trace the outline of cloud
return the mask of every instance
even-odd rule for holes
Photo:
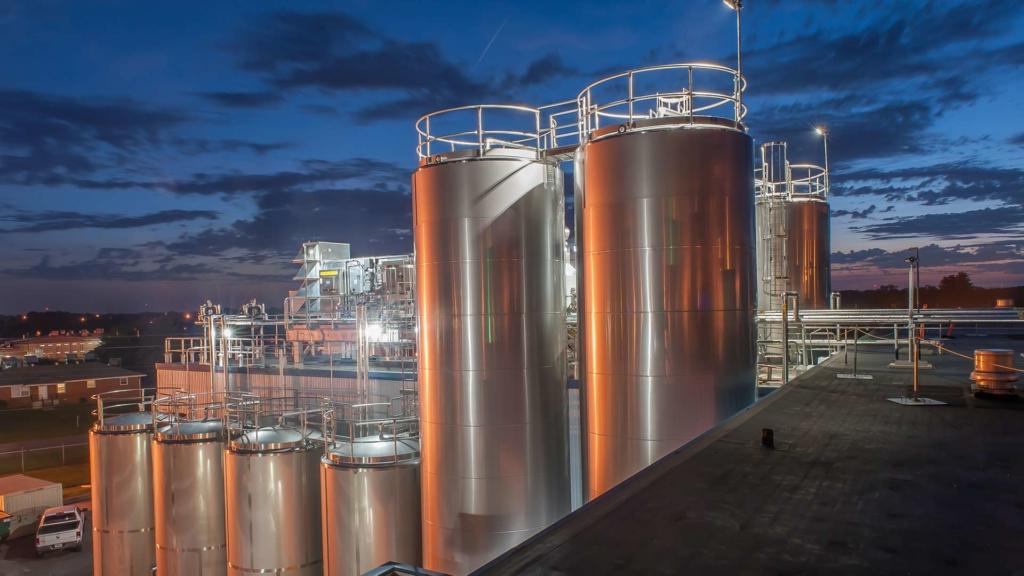
[[[1022,56],[1003,47],[994,48],[978,43],[1005,35],[1007,21],[1021,13],[1021,4],[1012,0],[987,0],[982,2],[946,3],[926,3],[920,6],[908,6],[898,2],[886,8],[868,11],[861,27],[839,34],[821,28],[773,43],[744,50],[745,70],[757,92],[765,94],[875,89],[881,83],[956,78],[969,69],[976,77],[982,69],[1014,64]],[[947,56],[956,52],[955,59]]]
[[[932,242],[918,248],[923,267],[936,267],[947,268],[952,267],[1001,266],[1024,259],[1024,240],[1019,240],[942,246]],[[904,249],[888,250],[877,248],[832,253],[832,263],[837,271],[844,271],[874,269],[882,270],[907,269],[906,258],[911,255],[909,247]]]
[[[989,93],[993,75],[1004,75],[1024,61],[1024,44],[1010,37],[1008,23],[1024,13],[1024,5],[1010,0],[986,0],[982,2],[940,3],[932,2],[879,4],[854,8],[837,4],[842,9],[858,11],[854,20],[838,29],[828,17],[811,20],[795,34],[783,35],[768,42],[754,42],[744,53],[744,72],[751,84],[747,102],[751,107],[751,128],[770,139],[785,139],[795,143],[807,142],[811,123],[828,124],[834,149],[833,168],[837,170],[858,160],[947,151],[949,139],[934,131],[937,121],[962,106],[977,103],[983,94]]]
[[[183,137],[178,132],[195,118],[177,110],[157,108],[122,98],[65,97],[26,91],[0,90],[0,183],[27,186],[77,185],[81,182],[98,182],[97,174],[139,169],[152,159],[148,156],[155,151],[192,155],[242,151],[262,155],[286,148],[290,144],[281,142],[261,143],[232,138],[222,139]]]
[[[100,229],[126,229],[148,227],[176,222],[202,220],[217,220],[217,213],[212,211],[198,210],[166,210],[158,212],[134,216],[103,214],[92,214],[68,211],[17,212],[0,216],[0,221],[12,222],[19,225],[12,228],[0,229],[0,234],[32,233],[91,228]]]
[[[1009,143],[1020,146],[1024,146],[1024,132],[1015,135],[1008,139]]]
[[[946,240],[971,239],[981,235],[1010,234],[1024,234],[1024,207],[1002,207],[1000,208],[988,208],[951,213],[939,213],[887,218],[882,222],[853,227],[854,231],[864,234],[871,240],[925,237]]]
[[[148,147],[162,143],[169,130],[187,121],[188,117],[182,113],[149,107],[128,99],[77,99],[16,90],[0,90],[0,181],[24,185],[57,183],[72,175],[89,174],[105,165],[114,163],[119,154],[130,153],[141,147]]]
[[[357,108],[352,115],[359,122],[370,122],[385,118],[417,116],[436,109],[496,100],[518,100],[513,91],[541,84],[559,76],[574,75],[578,73],[554,53],[544,54],[528,64],[522,73],[510,72],[496,78],[477,78],[466,72],[468,67],[447,58],[436,44],[391,37],[346,14],[339,12],[304,13],[283,12],[258,20],[245,28],[233,46],[240,69],[259,75],[279,99],[282,93],[304,88],[314,88],[326,92],[377,93],[385,99]],[[257,101],[270,100],[269,92],[258,92]],[[250,105],[248,93],[237,105]],[[239,95],[233,94],[219,101],[225,104]]]
[[[831,211],[831,217],[848,217],[852,219],[865,219],[877,211],[877,206],[873,204],[862,210],[847,210],[843,209]],[[884,211],[890,211],[893,207],[891,206]]]
[[[220,92],[209,92],[201,93],[200,96],[217,104],[228,107],[241,108],[258,108],[263,107],[281,102],[283,99],[281,94],[273,91],[252,91],[248,92],[242,91],[224,91]]]
[[[412,229],[411,198],[404,189],[381,187],[371,188],[330,188],[299,192],[294,191],[266,192],[257,196],[257,213],[253,218],[239,220],[224,228],[211,229],[195,234],[184,235],[177,240],[163,245],[170,252],[184,256],[223,256],[241,254],[242,261],[260,261],[268,256],[288,260],[302,242],[312,240],[342,240],[351,243],[356,254],[406,253],[412,250]]]
[[[213,173],[196,173],[184,178],[155,181],[139,180],[101,180],[79,179],[72,182],[76,186],[88,189],[150,189],[163,190],[183,195],[232,195],[294,190],[316,185],[321,186],[356,180],[365,180],[387,182],[406,182],[409,177],[409,171],[390,162],[365,158],[352,158],[347,160],[330,161],[315,159],[301,161],[296,169],[264,173],[249,174],[241,172]]]
[[[126,281],[145,281],[157,278],[164,280],[196,280],[202,276],[216,273],[217,269],[205,264],[183,263],[153,267],[140,262],[137,254],[130,252],[120,252],[116,249],[102,249],[94,258],[65,264],[52,265],[50,255],[45,255],[36,264],[20,268],[10,268],[0,269],[0,276],[4,276],[22,279],[52,280],[67,281],[96,279]]]
[[[999,202],[1012,207],[1024,207],[1024,169],[1013,167],[1006,168],[979,164],[972,160],[889,170],[873,168],[847,172],[836,178],[835,192],[843,196],[874,195],[883,196],[890,201],[910,201],[932,206],[943,205],[954,201]]]

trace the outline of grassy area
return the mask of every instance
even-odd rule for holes
[[[91,413],[94,408],[92,403],[56,406],[50,409],[41,410],[33,409],[0,411],[0,443],[6,443],[60,437],[86,433],[94,420]]]
[[[49,481],[62,483],[65,500],[88,493],[89,489],[87,486],[90,482],[88,461],[71,465],[33,470],[26,473],[31,476]]]
[[[35,470],[62,467],[66,465],[84,463],[88,462],[88,446],[83,444],[78,446],[70,446],[63,449],[59,448],[26,451],[23,458],[19,452],[0,454],[0,475],[23,473],[30,473]]]

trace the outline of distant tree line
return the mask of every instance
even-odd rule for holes
[[[932,308],[981,308],[994,307],[997,299],[1013,299],[1016,306],[1024,306],[1024,286],[1000,288],[986,288],[975,286],[968,273],[960,272],[942,278],[937,286],[931,285],[921,285],[919,294],[920,304]],[[870,290],[841,290],[843,308],[905,308],[908,303],[907,288],[890,284],[886,284]]]

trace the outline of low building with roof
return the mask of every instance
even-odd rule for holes
[[[0,407],[13,408],[40,408],[46,406],[89,401],[90,396],[100,393],[116,390],[141,388],[144,374],[118,367],[97,363],[82,363],[84,364],[30,366],[9,369],[0,372]]]

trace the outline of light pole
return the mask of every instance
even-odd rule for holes
[[[743,86],[741,49],[742,51],[741,15],[743,0],[723,0],[724,4],[736,13],[736,31],[737,53],[737,65],[735,83],[736,104],[735,115],[735,120],[738,125],[742,115],[742,92]]]
[[[826,195],[830,190],[829,158],[828,151],[828,131],[826,127],[822,125],[815,127],[815,132],[823,138],[824,152],[825,187]]]

